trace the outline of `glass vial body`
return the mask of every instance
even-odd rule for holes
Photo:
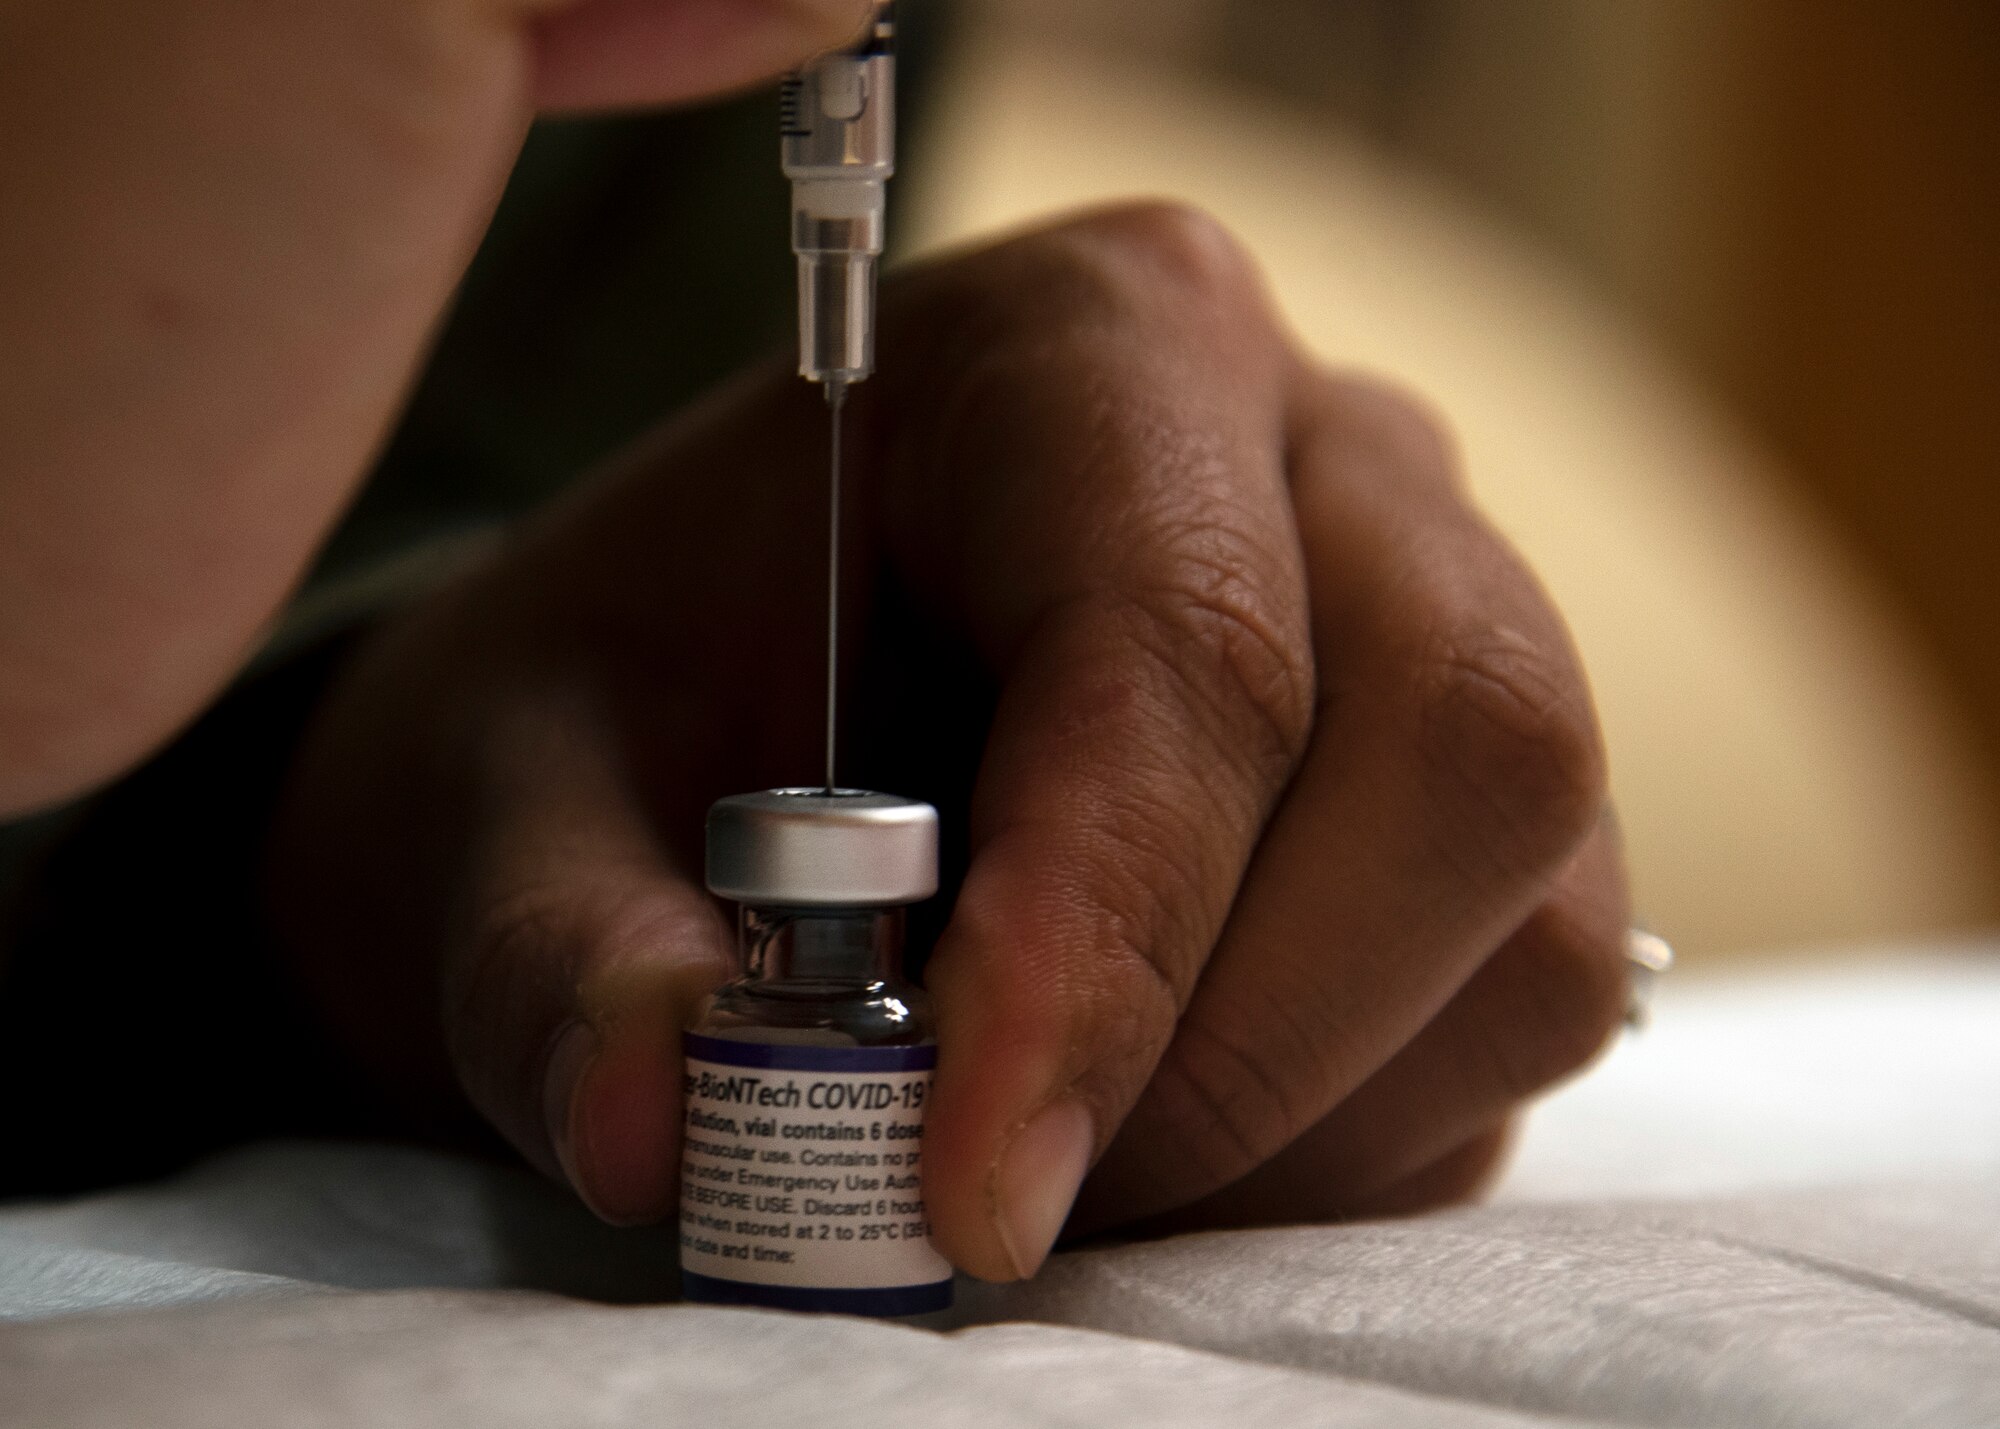
[[[952,1270],[931,1245],[922,1194],[923,1123],[936,1054],[928,997],[901,976],[902,908],[795,909],[745,906],[739,916],[744,972],[713,995],[686,1039],[681,1235],[684,1298],[696,1302],[894,1317],[928,1316],[950,1308]]]
[[[902,976],[904,909],[799,909],[745,907],[739,912],[739,952],[743,973],[709,998],[694,1031],[727,1040],[841,1047],[915,1046],[932,1043],[934,1036],[929,996]]]
[[[713,996],[686,1034],[680,1240],[684,1296],[695,1301],[885,1316],[925,1316],[950,1306],[951,1267],[933,1248],[922,1193],[924,1117],[937,1055],[928,998],[901,975],[904,910],[937,892],[938,811],[919,801],[864,790],[780,789],[725,798],[710,808],[705,881],[711,892],[739,906],[741,974]]]

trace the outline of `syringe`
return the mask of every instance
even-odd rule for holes
[[[841,481],[841,420],[847,388],[874,372],[877,269],[885,238],[886,186],[895,166],[894,3],[880,3],[859,46],[818,59],[784,82],[781,101],[782,167],[793,186],[793,245],[798,265],[800,375],[823,385],[832,416],[825,789],[834,792],[837,724]]]
[[[886,186],[895,166],[895,76],[893,3],[878,4],[870,29],[856,48],[822,57],[786,81],[782,98],[782,166],[793,188],[793,243],[798,268],[801,375],[834,390],[870,376],[874,366],[876,267],[884,246]]]

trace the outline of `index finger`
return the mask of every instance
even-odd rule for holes
[[[680,102],[737,88],[779,73],[860,32],[872,0],[566,0],[520,0],[526,8],[545,12],[537,27],[533,96],[542,108],[573,110]]]
[[[938,1007],[940,1063],[927,1134],[925,1193],[939,1247],[965,1270],[999,1280],[1033,1273],[1054,1241],[1083,1176],[1151,1075],[1224,922],[1253,846],[1308,737],[1313,683],[1301,556],[1286,494],[1281,374],[1289,356],[1250,267],[1213,223],[1157,205],[1100,214],[940,271],[912,296],[911,328],[884,349],[930,355],[884,381],[899,410],[936,410],[891,435],[889,540],[909,583],[969,636],[1003,686],[973,799],[970,870],[928,977]]]

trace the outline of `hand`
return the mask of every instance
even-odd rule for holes
[[[883,370],[851,412],[853,625],[850,775],[938,802],[969,837],[963,884],[928,969],[942,1047],[928,1130],[925,1189],[939,1247],[964,1270],[997,1280],[1032,1273],[1076,1204],[1071,1226],[1238,1224],[1409,1208],[1467,1194],[1488,1173],[1519,1103],[1594,1055],[1621,1014],[1625,901],[1589,696],[1559,619],[1520,562],[1467,504],[1437,425],[1403,397],[1317,368],[1287,343],[1244,256],[1206,219],[1154,206],[1099,214],[904,276],[884,296]],[[619,1222],[658,1219],[674,1206],[679,1029],[725,972],[730,934],[699,883],[701,815],[714,796],[817,776],[826,414],[815,396],[775,367],[711,399],[628,464],[522,534],[510,550],[385,633],[350,669],[307,745],[276,850],[276,902],[303,974],[386,1078],[447,1104],[453,1082],[526,1155]]]
[[[860,28],[866,0],[62,0],[0,2],[0,502],[0,819],[71,795],[135,762],[204,705],[245,659],[368,467],[485,224],[535,106],[678,101],[773,74]]]

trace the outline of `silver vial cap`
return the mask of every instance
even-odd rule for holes
[[[938,812],[926,803],[871,792],[780,789],[724,798],[712,807],[707,819],[706,882],[712,893],[735,902],[759,906],[834,907],[896,906],[923,901],[938,891]]]

